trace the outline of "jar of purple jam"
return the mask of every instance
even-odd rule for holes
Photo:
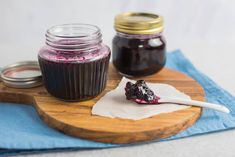
[[[112,46],[112,55],[113,63],[117,70],[121,73],[125,75],[132,76],[144,76],[153,74],[159,71],[164,67],[166,60],[166,43],[164,38],[162,34],[163,28],[163,18],[159,15],[147,13],[124,13],[115,17],[115,28],[117,32],[113,39]]]
[[[44,81],[45,87],[50,94],[55,97],[67,101],[78,101],[90,99],[98,95],[105,89],[107,80],[107,74],[109,65],[110,53],[110,49],[105,45],[102,42],[100,29],[96,26],[85,24],[66,24],[64,25],[60,25],[49,28],[46,33],[46,45],[40,49],[38,56],[40,67],[42,72],[42,76]]]

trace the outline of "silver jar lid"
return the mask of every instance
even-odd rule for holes
[[[38,86],[42,84],[42,76],[41,71],[39,65],[37,61],[24,61],[22,62],[18,62],[7,66],[3,68],[0,75],[1,77],[1,79],[5,85],[10,87],[17,88],[30,88]]]

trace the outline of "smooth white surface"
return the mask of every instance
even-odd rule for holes
[[[18,61],[36,59],[38,50],[43,44],[45,39],[44,36],[45,30],[49,27],[56,24],[75,22],[86,23],[92,23],[98,25],[102,30],[104,42],[111,46],[111,41],[114,34],[113,25],[113,19],[116,14],[125,11],[148,11],[162,14],[165,18],[165,29],[164,33],[168,42],[168,50],[180,48],[199,70],[211,77],[217,83],[235,95],[235,60],[235,8],[235,0],[207,0],[203,1],[195,0],[127,0],[100,0],[96,1],[92,0],[59,0],[42,0],[38,1],[26,0],[19,1],[15,0],[2,1],[0,3],[0,17],[1,21],[0,28],[0,66]],[[234,147],[235,143],[235,130],[223,132],[159,143],[154,143],[130,147],[110,149],[91,150],[35,155],[32,156],[63,156],[67,157],[74,156],[85,157],[89,156],[94,157],[120,157],[124,156],[147,157],[199,157],[233,157],[235,153]]]
[[[119,118],[135,120],[139,120],[163,113],[168,113],[184,109],[189,108],[189,106],[173,104],[174,103],[167,103],[155,105],[142,105],[126,99],[125,98],[124,90],[127,82],[130,82],[135,83],[136,81],[123,77],[117,88],[109,92],[104,96],[93,106],[92,110],[92,114],[111,118]],[[190,96],[189,96],[173,87],[173,86],[167,84],[155,83],[146,82],[147,86],[152,88],[151,89],[155,94],[161,98],[162,97],[173,97],[180,98],[186,100],[191,100]]]
[[[107,149],[89,150],[80,151],[51,153],[43,154],[31,155],[27,155],[34,157],[63,157],[61,156],[70,157],[127,157],[234,157],[235,152],[234,147],[235,142],[233,137],[235,136],[235,130],[210,134],[208,135],[204,135],[187,138],[164,142],[147,144],[128,147],[116,148]]]

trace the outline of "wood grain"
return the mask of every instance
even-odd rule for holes
[[[172,113],[162,114],[141,120],[136,121],[116,118],[115,119],[91,115],[92,106],[107,92],[115,88],[121,80],[121,74],[120,76],[111,64],[109,70],[108,82],[105,91],[95,98],[91,100],[80,102],[65,102],[57,99],[49,95],[43,86],[30,89],[16,89],[7,87],[0,83],[0,101],[9,102],[29,104],[34,105],[42,119],[50,126],[66,134],[77,137],[96,141],[103,142],[123,144],[140,142],[165,138],[173,135],[185,129],[194,124],[196,120],[200,117],[201,112],[201,108],[197,107],[191,107],[187,109],[178,111]],[[134,78],[137,79],[144,79],[151,82],[166,83],[172,85],[181,91],[191,96],[192,99],[204,101],[204,92],[202,87],[195,81],[189,77],[179,72],[164,68],[163,70],[156,74],[142,78]]]

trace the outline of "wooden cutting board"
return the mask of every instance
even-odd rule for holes
[[[66,134],[77,137],[102,142],[115,143],[122,144],[140,142],[165,138],[174,135],[183,130],[193,125],[200,116],[201,112],[201,108],[197,107],[191,107],[187,109],[178,111],[171,113],[160,114],[146,119],[136,121],[114,118],[115,119],[91,115],[92,106],[107,92],[115,88],[121,80],[121,77],[111,64],[110,66],[107,86],[104,92],[94,99],[88,101],[78,102],[65,102],[57,99],[49,95],[43,86],[29,89],[16,89],[4,86],[2,82],[0,84],[0,101],[5,102],[10,102],[34,105],[42,119],[50,126]],[[191,78],[179,72],[165,68],[157,74],[142,78],[134,78],[137,79],[143,79],[151,82],[164,83],[172,85],[181,91],[191,96],[192,99],[204,101],[204,92],[202,87],[195,81]]]

